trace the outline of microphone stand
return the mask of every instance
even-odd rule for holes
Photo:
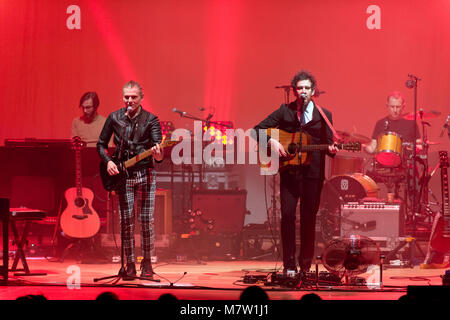
[[[429,182],[428,175],[428,150],[429,146],[427,142],[428,140],[425,125],[431,125],[427,122],[423,121],[423,110],[419,111],[422,125],[423,139],[422,145],[423,149],[422,151],[425,156],[422,163],[423,167],[423,172],[420,183],[418,209],[417,211],[419,215],[422,211],[422,200],[428,204],[428,180]],[[424,189],[426,191],[424,194]]]
[[[210,115],[205,119],[198,117],[197,117],[186,112],[182,112],[181,114],[180,112],[180,117],[184,117],[189,119],[198,120],[206,123],[207,126],[209,126],[209,124],[218,124],[220,125],[231,129],[232,127],[231,125],[222,123],[215,121],[210,121],[210,120],[212,117],[212,115]]]
[[[417,218],[418,214],[417,210],[416,187],[416,175],[417,161],[416,157],[417,137],[417,85],[419,80],[421,79],[411,74],[408,74],[409,79],[406,82],[406,86],[409,88],[414,88],[414,126],[413,149],[413,183],[412,190],[413,194],[412,201],[412,237],[409,241],[409,249],[410,259],[407,265],[411,268],[414,266],[415,250],[416,246],[421,252],[421,250],[417,243],[415,238],[416,234]],[[397,247],[392,253],[394,253],[406,244],[406,241]]]
[[[280,85],[282,86],[277,86],[274,88],[279,89],[284,89],[285,93],[285,103],[286,105],[289,104],[289,100],[290,90],[292,87],[289,85]]]
[[[417,87],[419,78],[413,75],[407,74],[410,79],[407,83],[414,88],[414,126],[413,149],[413,198],[413,203],[412,207],[413,215],[413,237],[416,233],[416,216],[417,212],[416,185],[416,170],[417,166],[416,159],[416,151],[417,141],[416,143],[417,135]]]
[[[217,124],[231,129],[232,127],[231,125],[222,123],[216,121],[212,121],[209,119],[211,119],[213,115],[209,114],[206,119],[201,118],[190,114],[186,112],[175,111],[177,109],[173,109],[173,111],[180,114],[180,117],[185,117],[189,119],[201,121],[208,127],[212,124]],[[203,188],[203,161],[201,167],[199,174],[199,178],[200,188],[201,191]],[[202,140],[202,145],[203,143],[203,138]],[[203,137],[203,132],[202,135]]]

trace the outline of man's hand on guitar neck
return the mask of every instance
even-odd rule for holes
[[[156,144],[155,146],[150,149],[153,157],[156,161],[160,161],[163,160],[163,149],[162,149],[160,144]]]
[[[335,143],[333,144],[328,146],[328,149],[329,153],[334,154],[336,154],[338,151],[339,150]]]

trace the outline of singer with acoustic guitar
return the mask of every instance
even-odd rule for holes
[[[158,117],[152,113],[143,109],[141,102],[144,97],[141,85],[134,81],[129,81],[123,87],[123,99],[124,107],[111,113],[107,118],[97,143],[97,149],[108,175],[112,176],[121,175],[126,171],[123,179],[119,179],[115,189],[119,199],[119,205],[122,243],[126,261],[126,276],[123,280],[133,280],[136,275],[135,255],[134,223],[136,213],[141,226],[141,246],[143,254],[140,277],[152,279],[154,274],[151,263],[151,254],[154,249],[154,205],[156,185],[156,174],[153,161],[161,162],[163,158],[163,152],[160,145],[162,138],[160,123]],[[145,151],[150,151],[151,155],[139,161],[134,165],[125,169],[121,164],[131,158],[135,157]],[[107,151],[108,143],[114,133],[115,155],[109,155]],[[137,211],[135,212],[135,202]]]
[[[302,70],[293,77],[291,84],[296,100],[288,104],[283,103],[280,107],[269,115],[254,128],[257,140],[266,139],[272,150],[282,158],[288,156],[288,152],[279,141],[270,137],[270,133],[263,135],[264,129],[275,128],[291,133],[302,132],[308,136],[312,144],[317,145],[321,144],[328,145],[325,149],[310,150],[309,161],[301,164],[283,166],[280,170],[281,226],[282,249],[284,272],[296,273],[298,260],[302,284],[311,266],[315,245],[315,233],[316,215],[319,207],[321,191],[325,177],[325,155],[334,156],[338,149],[333,142],[333,132],[327,123],[331,125],[332,117],[331,113],[325,109],[321,109],[312,99],[316,89],[316,81],[313,75],[307,71]],[[300,250],[297,261],[296,256],[296,236],[295,211],[300,198]],[[327,120],[323,119],[325,114]]]

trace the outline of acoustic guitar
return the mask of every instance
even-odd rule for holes
[[[441,174],[442,202],[442,214],[439,214],[435,217],[438,219],[434,221],[431,235],[430,240],[430,246],[436,251],[443,253],[450,252],[450,214],[449,199],[448,178],[448,174],[447,169],[449,165],[447,151],[439,151]]]
[[[70,188],[65,191],[65,198],[67,202],[67,206],[61,215],[60,220],[60,226],[64,234],[73,238],[89,238],[94,236],[100,230],[100,219],[97,213],[92,207],[92,203],[94,196],[92,190],[82,187],[81,158],[81,151],[83,148],[85,143],[78,137],[74,137],[73,140],[72,147],[75,151],[75,162],[76,166],[75,175],[75,187]]]
[[[100,175],[104,189],[107,191],[112,191],[117,189],[120,185],[127,177],[126,169],[133,166],[138,162],[152,155],[151,148],[123,162],[119,162],[115,159],[112,160],[116,163],[119,173],[119,174],[111,176],[107,171],[107,164],[102,161],[101,160],[99,168],[100,172]],[[175,145],[181,141],[165,140],[160,144],[161,149]]]
[[[280,129],[274,128],[270,128],[266,130],[267,135],[273,138],[278,135],[278,140],[288,154],[288,156],[279,158],[279,167],[281,168],[290,165],[308,165],[311,160],[311,151],[324,151],[328,150],[329,144],[312,144],[312,137],[306,133],[300,132],[290,133]],[[356,151],[361,151],[361,142],[350,142],[348,143],[335,144],[339,150]],[[270,168],[270,162],[264,163],[260,161],[259,164],[261,168]]]

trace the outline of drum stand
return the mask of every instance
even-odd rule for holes
[[[403,239],[394,249],[387,254],[384,260],[384,268],[394,267],[399,268],[406,267],[413,268],[416,254],[416,249],[420,251],[424,257],[425,256],[422,250],[418,245],[415,236],[409,236]],[[415,207],[413,203],[409,207],[408,204],[409,194],[410,190],[409,186],[411,181],[410,168],[409,169],[410,163],[404,160],[406,173],[404,179],[406,180],[405,184],[404,193],[404,212],[400,212],[400,214],[408,215],[410,209]],[[390,264],[390,261],[395,259],[398,252],[407,245],[408,247],[408,258],[406,262],[402,265],[394,265]],[[415,222],[416,216],[414,211],[412,211],[411,219],[414,226],[412,231],[415,235]],[[415,184],[412,192],[416,193]],[[405,220],[405,224],[407,224],[408,216],[407,216]]]
[[[412,227],[412,236],[406,238],[392,251],[386,256],[386,261],[389,262],[398,252],[403,247],[408,244],[409,246],[409,260],[406,266],[413,268],[415,263],[416,253],[415,249],[417,248],[425,259],[427,257],[418,245],[416,241],[417,229],[418,224],[431,228],[433,217],[433,213],[430,208],[428,200],[429,186],[428,186],[431,176],[428,172],[428,150],[427,137],[425,125],[429,125],[428,123],[423,121],[422,113],[420,113],[423,131],[423,156],[416,155],[416,144],[414,140],[413,148],[412,163],[413,161],[412,171],[412,175],[410,171],[411,162],[405,161],[406,165],[406,173],[405,202],[406,212],[408,212],[408,207],[407,203],[408,195],[408,191],[413,193],[411,208],[412,214],[410,214]],[[421,177],[418,182],[421,186],[417,192],[416,187],[416,163],[418,160],[423,166],[423,172]],[[423,222],[418,222],[419,218],[423,218],[425,214],[425,217]],[[425,221],[428,218],[432,219],[431,220],[430,224]],[[413,181],[411,188],[411,177]],[[421,204],[426,203],[425,207]],[[423,215],[422,211],[426,211]]]

